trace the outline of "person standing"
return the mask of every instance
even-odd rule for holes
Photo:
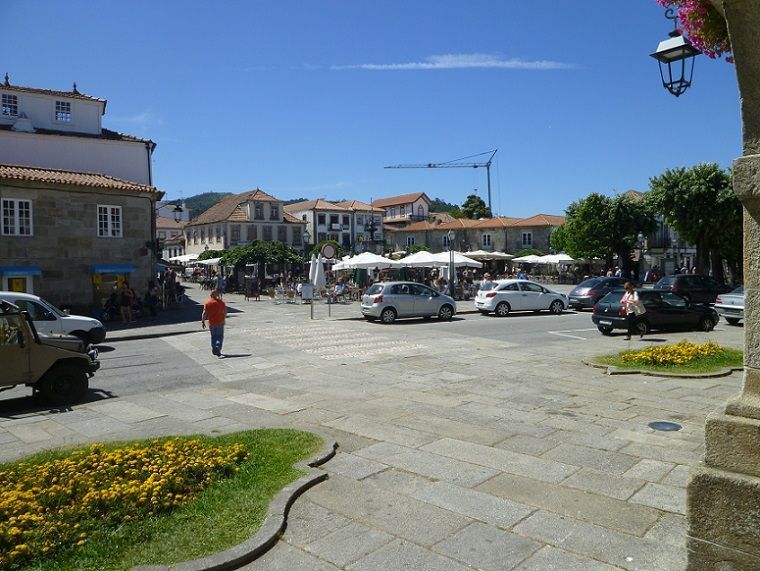
[[[206,329],[206,321],[208,320],[209,329],[211,340],[212,354],[218,357],[222,357],[222,348],[224,337],[224,328],[227,310],[225,304],[217,290],[212,290],[210,297],[204,304],[201,318],[202,328]]]
[[[129,282],[125,281],[121,290],[120,307],[122,323],[134,322],[133,305],[136,297],[134,290],[130,287]]]
[[[644,330],[638,330],[636,326],[636,319],[639,314],[643,313],[642,306],[637,293],[634,289],[632,282],[625,282],[624,287],[626,292],[621,299],[621,303],[625,309],[628,333],[624,340],[630,340],[632,335],[639,334],[642,339],[644,335]]]

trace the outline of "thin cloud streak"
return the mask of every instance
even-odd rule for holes
[[[504,59],[502,56],[485,54],[446,54],[429,56],[424,61],[418,62],[378,64],[370,63],[340,66],[336,65],[331,66],[331,70],[338,70],[357,69],[386,71],[391,70],[434,70],[457,69],[470,69],[474,68],[489,69],[542,70],[576,69],[576,65],[567,63],[544,60],[528,61],[517,58]]]

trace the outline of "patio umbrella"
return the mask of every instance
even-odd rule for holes
[[[459,252],[455,251],[453,252],[454,258],[454,267],[469,267],[482,268],[483,264],[466,256]],[[450,265],[451,252],[441,252],[433,255],[437,261],[439,266]]]
[[[324,268],[323,264],[323,260],[321,254],[316,259],[316,266],[314,276],[311,282],[317,291],[322,288],[326,287],[326,281]]]
[[[465,252],[464,255],[472,259],[481,260],[481,259],[488,260],[506,260],[514,258],[513,255],[498,251],[491,251],[477,250],[475,251]]]
[[[309,281],[310,283],[314,283],[317,267],[317,260],[316,255],[312,254],[310,263],[309,276]]]
[[[516,262],[537,263],[541,263],[541,257],[533,254],[529,254],[531,255],[522,256],[522,257],[515,258],[511,261]]]
[[[439,260],[431,253],[427,251],[419,251],[399,260],[397,260],[406,267],[431,267],[440,266]]]
[[[389,259],[370,252],[365,252],[342,262],[341,269],[372,269],[376,268],[380,269],[397,268],[404,266],[398,261]]]

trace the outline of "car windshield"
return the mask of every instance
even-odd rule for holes
[[[66,314],[56,307],[50,303],[44,300],[40,299],[41,304],[44,306],[52,312],[60,317],[67,317]]]

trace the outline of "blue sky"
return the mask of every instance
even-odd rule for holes
[[[86,1],[0,0],[3,14],[0,29],[6,48],[2,63],[13,84],[68,91],[75,80],[81,92],[109,100],[103,126],[156,141],[153,182],[172,199],[208,191],[242,192],[258,186],[278,198],[370,199],[418,191],[459,205],[475,190],[486,200],[486,169],[383,169],[392,164],[442,162],[498,148],[492,169],[492,200],[495,213],[505,215],[562,214],[569,203],[593,192],[611,194],[629,189],[647,190],[649,178],[670,168],[714,161],[727,168],[741,152],[738,93],[733,65],[698,57],[693,87],[677,100],[661,87],[656,63],[649,55],[672,28],[654,0],[519,2],[511,0],[255,1],[224,2]]]

